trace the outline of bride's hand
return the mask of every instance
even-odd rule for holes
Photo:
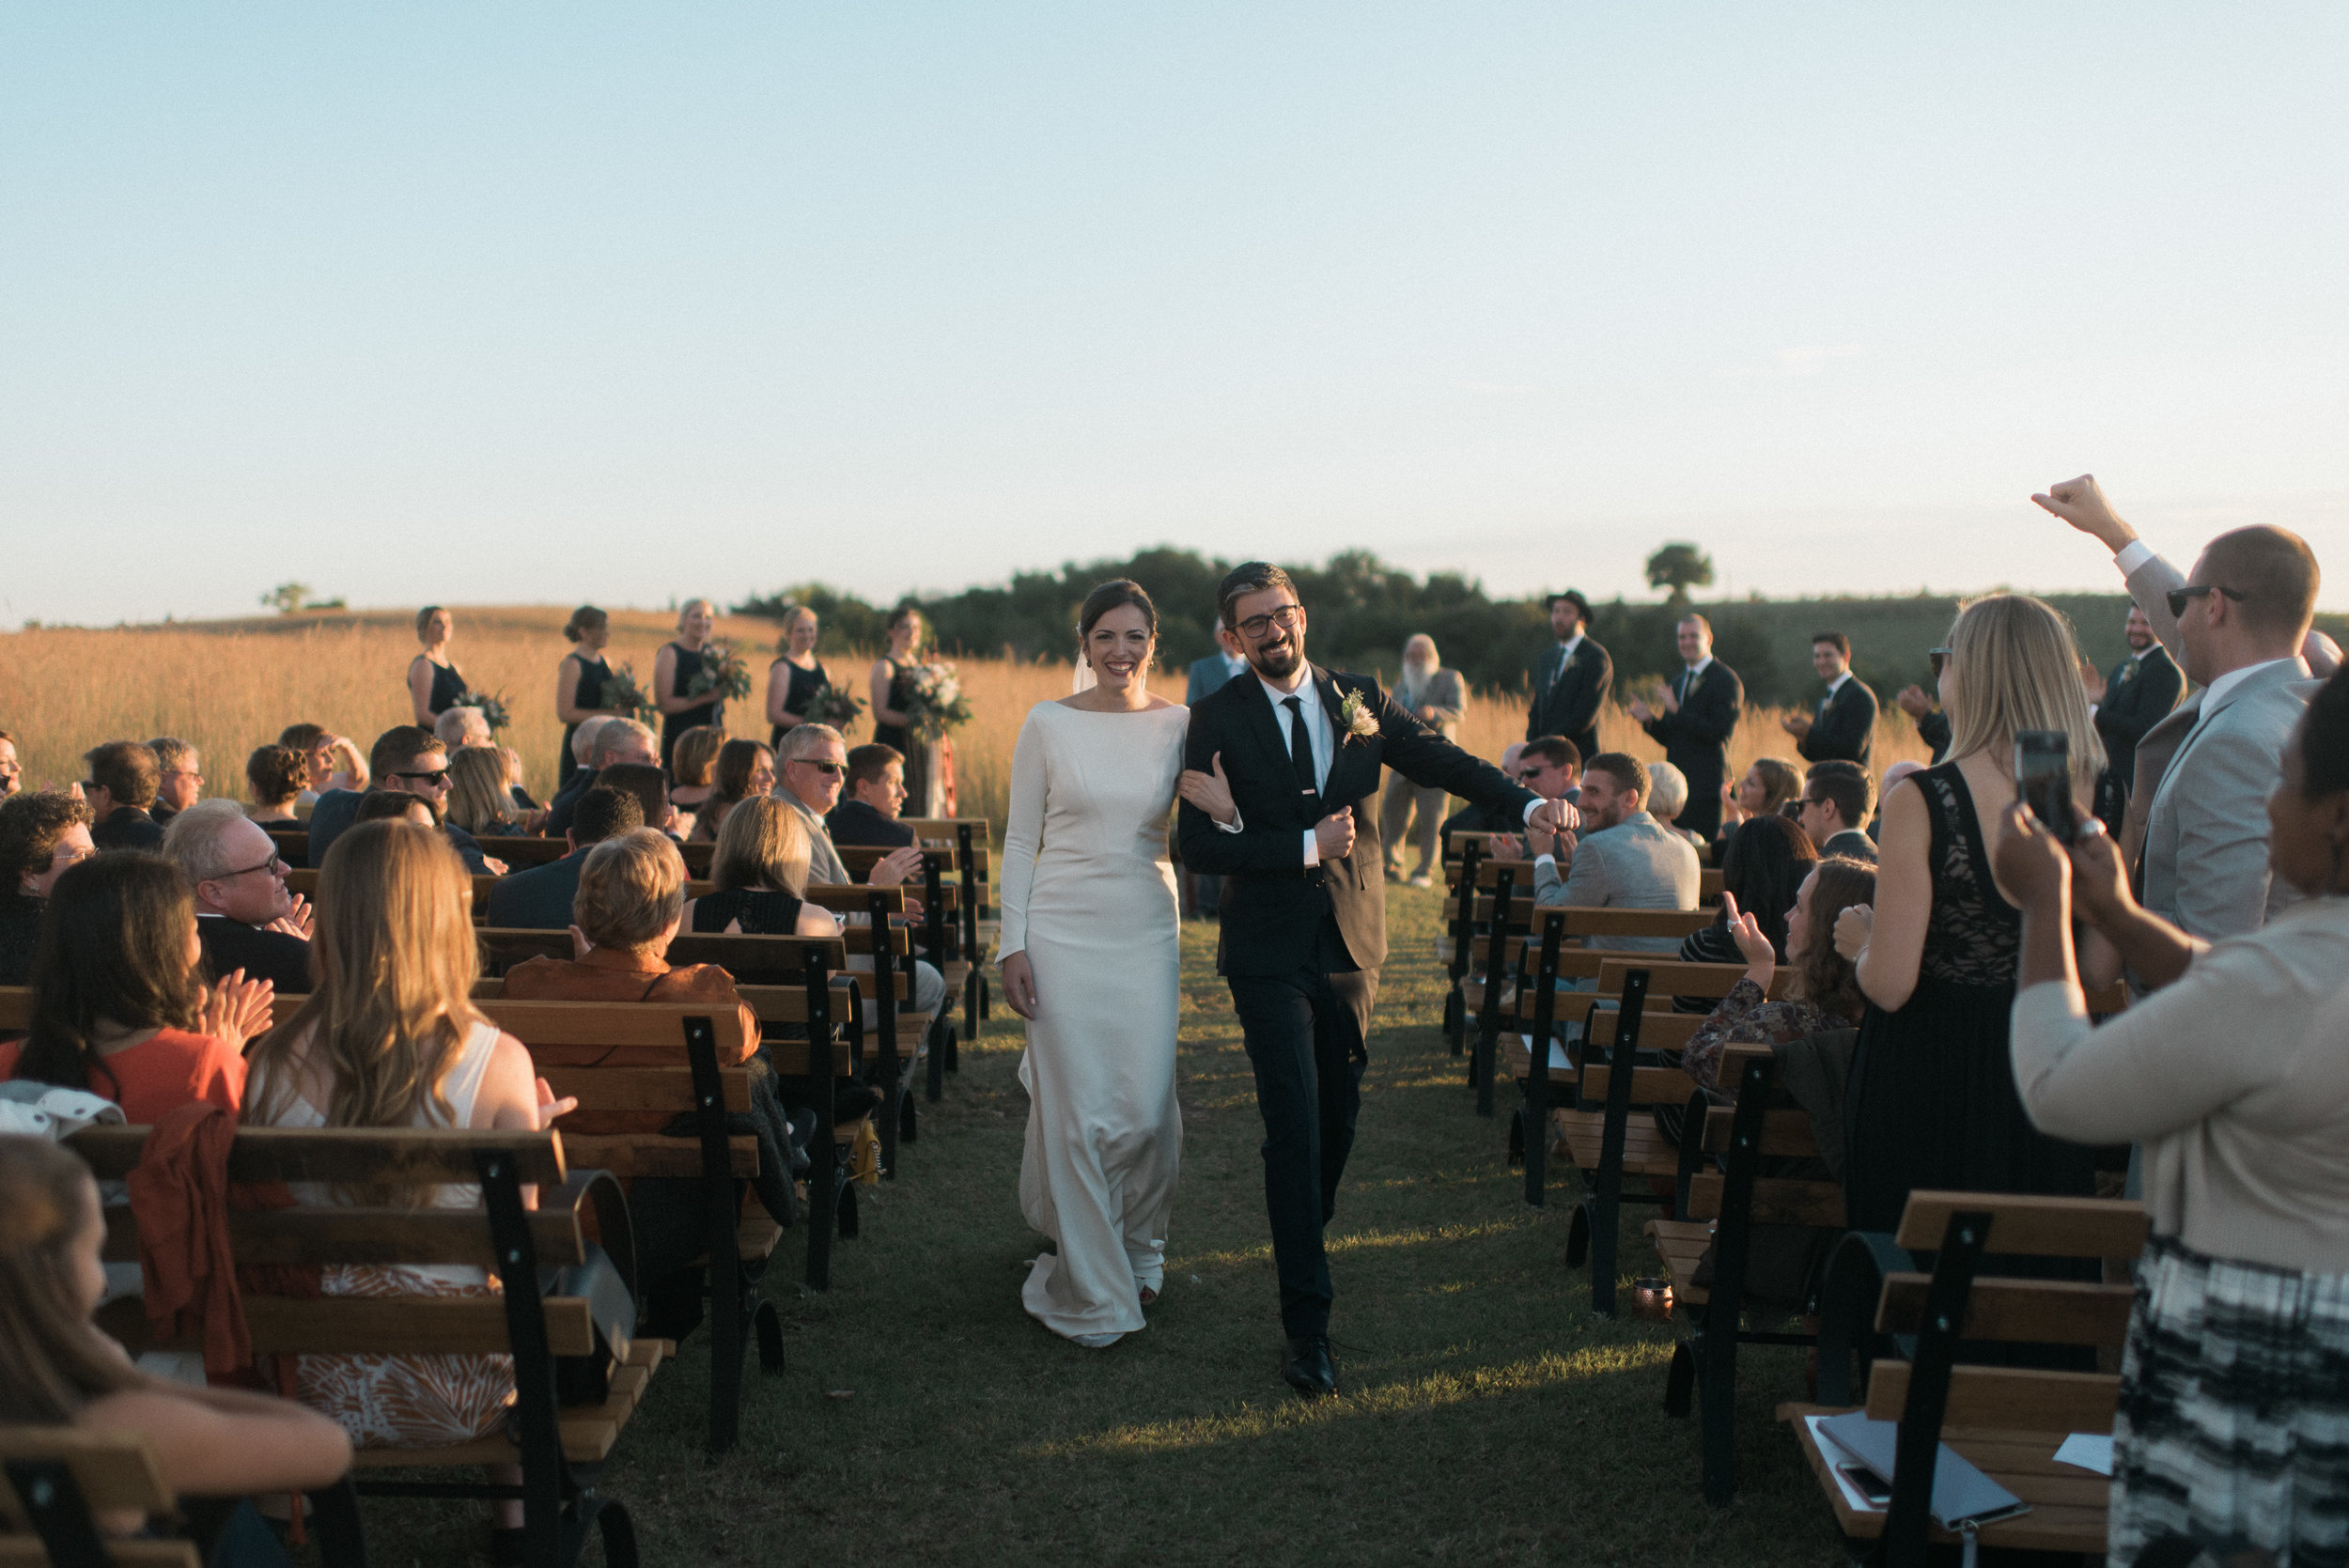
[[[1007,1003],[1020,1017],[1033,1021],[1036,1017],[1036,998],[1032,967],[1026,953],[1020,952],[1005,955],[1001,962],[1003,991]]]
[[[1211,758],[1212,774],[1188,769],[1181,773],[1178,780],[1178,792],[1182,799],[1221,824],[1230,823],[1238,814],[1218,752]]]

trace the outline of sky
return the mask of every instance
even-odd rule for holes
[[[1666,539],[1699,542],[1729,595],[2117,586],[2103,552],[2030,506],[2030,491],[2092,469],[2132,522],[2180,558],[2223,526],[2265,520],[2301,530],[2337,569],[2322,602],[2349,607],[2349,9],[2333,4],[1583,5],[859,4],[62,6],[0,2],[0,625],[240,614],[288,578],[363,605],[506,602],[656,604],[823,581],[884,601],[1167,543],[1226,556],[1315,561],[1345,548],[1481,579],[1490,591],[1646,595],[1641,561]]]

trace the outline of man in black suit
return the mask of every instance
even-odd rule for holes
[[[2147,731],[2174,709],[2184,693],[2185,675],[2159,643],[2144,612],[2131,604],[2123,632],[2132,653],[2108,675],[2094,712],[2094,722],[2107,753],[2107,766],[2098,782],[2094,813],[2115,835],[2121,831],[2134,781],[2137,746]]]
[[[583,760],[584,765],[573,774],[570,783],[552,800],[543,831],[551,835],[565,832],[570,825],[572,812],[586,790],[596,785],[600,770],[611,766],[659,766],[659,745],[649,726],[630,719],[609,717],[602,721]]]
[[[1666,747],[1666,759],[1688,779],[1688,798],[1672,825],[1695,831],[1707,844],[1719,833],[1728,742],[1739,721],[1743,697],[1742,683],[1735,672],[1712,658],[1712,629],[1706,617],[1692,612],[1676,623],[1676,644],[1685,668],[1666,686],[1659,711],[1651,710],[1644,701],[1635,700],[1629,710],[1650,737]]]
[[[847,753],[845,791],[841,800],[824,820],[834,845],[900,848],[915,844],[916,834],[897,821],[906,795],[903,754],[889,745],[873,743],[852,748]]]
[[[643,805],[632,792],[600,785],[584,792],[577,801],[572,823],[566,835],[570,851],[559,860],[501,877],[492,885],[486,903],[485,924],[499,928],[561,930],[570,926],[581,873],[589,850],[604,840],[644,826]]]
[[[162,845],[164,831],[149,815],[160,789],[161,766],[152,749],[136,741],[113,741],[99,746],[84,755],[87,773],[82,788],[92,814],[91,838],[99,850],[130,849],[157,850]]]
[[[1383,863],[1377,812],[1383,767],[1549,831],[1574,824],[1573,808],[1543,800],[1406,714],[1369,676],[1332,675],[1305,661],[1306,614],[1285,572],[1253,562],[1229,573],[1218,592],[1221,623],[1238,633],[1251,669],[1191,708],[1178,835],[1186,865],[1224,877],[1218,960],[1241,1022],[1265,1126],[1266,1192],[1287,1342],[1282,1371],[1287,1383],[1309,1396],[1335,1391],[1327,1333],[1332,1292],[1322,1236],[1353,1139],[1370,1012],[1386,951]],[[1189,793],[1206,794],[1211,809],[1193,803]]]
[[[1815,765],[1808,773],[1797,820],[1823,858],[1843,856],[1876,863],[1877,847],[1865,830],[1871,816],[1874,784],[1870,774],[1854,764],[1833,760]]]
[[[198,801],[175,814],[162,844],[162,853],[181,868],[193,889],[198,936],[213,980],[223,979],[241,970],[248,979],[270,981],[280,994],[303,995],[310,991],[310,910],[305,901],[287,890],[288,867],[268,832],[251,820],[236,800],[219,799]]]
[[[1573,742],[1580,758],[1598,754],[1597,716],[1611,688],[1612,669],[1609,652],[1585,633],[1590,617],[1589,601],[1576,590],[1550,596],[1547,603],[1556,642],[1534,671],[1526,739],[1557,735]]]
[[[1814,716],[1789,715],[1781,725],[1796,739],[1797,753],[1807,761],[1844,760],[1868,768],[1878,707],[1875,693],[1850,672],[1851,648],[1847,636],[1840,631],[1822,631],[1812,638],[1812,667],[1827,687]]]

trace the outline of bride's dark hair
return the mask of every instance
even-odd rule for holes
[[[1144,589],[1132,580],[1119,579],[1097,585],[1087,597],[1081,607],[1079,626],[1081,644],[1089,637],[1091,631],[1103,615],[1120,606],[1130,605],[1140,610],[1154,640],[1158,629],[1158,618],[1154,603]]]

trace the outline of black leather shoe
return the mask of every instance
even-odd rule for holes
[[[1282,1371],[1283,1379],[1299,1393],[1310,1398],[1334,1394],[1337,1390],[1336,1374],[1327,1337],[1322,1334],[1288,1338]]]

